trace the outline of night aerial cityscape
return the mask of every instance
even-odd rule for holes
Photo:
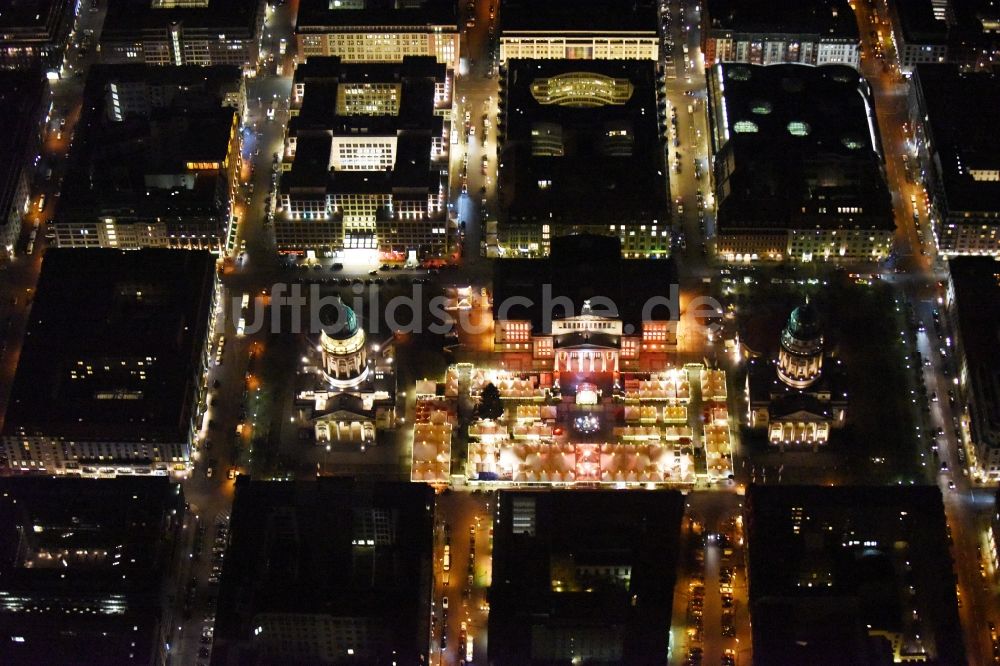
[[[843,666],[1000,665],[1000,0],[0,0],[0,665]]]

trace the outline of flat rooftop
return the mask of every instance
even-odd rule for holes
[[[250,34],[255,33],[258,15],[263,12],[262,0],[204,0],[200,6],[177,7],[171,6],[169,0],[106,0],[107,11],[101,34],[101,41],[111,41],[146,31],[161,32],[160,39],[167,39],[167,28],[176,22],[184,29],[244,31]],[[160,4],[169,6],[156,6]],[[239,35],[226,35],[230,37]]]
[[[201,67],[197,66],[169,67],[125,64],[94,67],[88,77],[84,95],[84,105],[69,156],[70,166],[65,177],[56,223],[92,220],[105,214],[122,222],[154,218],[175,219],[216,217],[221,219],[229,208],[225,195],[225,170],[187,166],[191,164],[222,164],[226,161],[237,110],[224,104],[239,90],[240,69],[230,66]],[[129,103],[130,95],[121,90],[121,118],[110,86],[141,82],[148,86],[146,104]]]
[[[431,162],[432,141],[436,137],[444,138],[444,119],[436,113],[436,86],[445,82],[448,69],[431,57],[407,57],[398,63],[345,63],[335,57],[313,57],[296,69],[294,82],[303,86],[303,99],[292,107],[299,112],[290,119],[287,135],[296,139],[296,150],[291,170],[281,174],[281,192],[310,189],[320,198],[329,193],[368,193],[395,192],[399,197],[406,198],[405,189],[413,189],[412,197],[426,199],[428,191],[437,191],[444,162]],[[395,158],[391,168],[383,170],[335,170],[333,144],[337,137],[355,139],[366,137],[395,137]],[[376,111],[366,114],[348,106],[346,89],[361,90],[366,85],[394,87],[391,103],[384,96],[370,102]]]
[[[655,34],[657,30],[657,8],[654,0],[547,0],[541,3],[530,0],[502,0],[498,11],[501,32],[582,32],[589,33],[644,32]]]
[[[1000,121],[1000,74],[992,72],[963,72],[954,64],[921,64],[916,67],[913,85],[919,85],[929,125],[940,183],[945,191],[942,200],[952,215],[963,211],[1000,213],[1000,136],[994,129]],[[975,103],[957,104],[954,100],[967,100]]]
[[[387,663],[395,657],[401,663],[417,663],[427,650],[434,525],[434,492],[428,485],[399,482],[365,485],[350,478],[325,478],[290,482],[253,481],[243,475],[237,479],[231,522],[231,540],[221,579],[212,663],[268,663],[279,655],[286,656],[280,645],[267,645],[267,631],[257,640],[253,632],[262,614],[300,613],[329,615],[347,622],[365,623],[368,636],[359,638],[355,658],[367,663]],[[366,655],[361,645],[376,646]]]
[[[9,40],[16,41],[42,33],[54,33],[64,13],[68,11],[72,3],[67,0],[0,0],[0,44],[4,44]]]
[[[494,525],[493,582],[490,592],[489,663],[505,665],[568,663],[579,653],[572,648],[575,638],[584,653],[587,645],[600,645],[601,663],[662,664],[668,646],[684,499],[680,491],[634,491],[570,490],[554,492],[500,492]]]
[[[151,87],[160,86],[175,86],[181,88],[187,95],[183,96],[185,104],[200,97],[213,97],[220,100],[229,92],[238,92],[241,83],[242,73],[239,67],[232,65],[221,65],[203,66],[195,65],[163,66],[140,63],[105,64],[95,63],[89,67],[85,91],[85,97],[92,102],[105,91],[108,84],[112,82],[122,82],[143,83]],[[162,105],[168,104],[163,100]]]
[[[674,259],[622,259],[620,240],[616,237],[580,234],[552,238],[550,256],[536,259],[501,259],[494,262],[494,286],[493,309],[495,318],[504,312],[506,320],[531,320],[535,333],[549,333],[545,303],[558,297],[569,298],[573,305],[573,312],[567,315],[562,307],[553,307],[552,317],[580,316],[585,300],[592,299],[593,314],[601,316],[617,316],[634,327],[632,333],[637,335],[643,318],[643,306],[653,298],[668,298],[672,286],[678,284]],[[671,315],[664,306],[651,310],[653,320],[670,320]],[[608,299],[614,304],[613,308],[601,299]],[[525,305],[523,299],[528,299],[533,305]]]
[[[833,38],[858,39],[859,34],[855,15],[847,0],[775,0],[768,3],[767,11],[762,11],[758,0],[706,0],[709,30],[732,31],[738,33],[815,34],[821,37]]]
[[[361,130],[372,135],[380,132],[413,129],[431,129],[439,133],[442,131],[442,118],[434,114],[436,104],[435,85],[445,83],[447,75],[446,65],[437,63],[434,57],[405,57],[400,63],[346,63],[336,56],[326,57],[311,57],[296,68],[294,83],[303,85],[304,95],[301,104],[294,107],[299,112],[289,120],[289,136],[310,129],[332,130],[334,135],[355,133]],[[386,84],[398,86],[398,91],[394,97],[396,108],[380,105],[378,112],[362,113],[339,103],[341,86],[360,86]]]
[[[457,4],[452,0],[340,0],[340,7],[336,4],[339,0],[300,0],[296,31],[316,31],[320,30],[345,31],[367,26],[413,28],[436,26],[446,26],[457,27]]]
[[[666,228],[669,224],[668,181],[656,95],[657,79],[656,64],[650,61],[624,60],[510,60],[499,93],[505,97],[500,130],[505,134],[501,143],[499,178],[501,206],[507,207],[509,223],[570,224],[635,222],[649,225],[654,219]]]
[[[884,663],[873,658],[889,646],[881,640],[873,641],[867,629],[902,634],[901,654],[925,653],[932,663],[955,664],[966,663],[941,493],[936,486],[889,487],[751,486],[746,495],[746,524],[749,555],[749,592],[755,663],[814,663],[819,664]]]
[[[735,63],[716,65],[709,73],[709,106],[717,190],[726,192],[719,200],[720,228],[785,226],[793,228],[838,227],[846,223],[877,229],[894,229],[891,200],[882,169],[881,146],[867,84],[854,68],[841,65],[812,66],[795,64],[761,66]]]
[[[890,3],[905,41],[916,44],[946,44],[956,51],[948,54],[950,58],[980,48],[995,49],[1000,43],[996,33],[1000,22],[1000,7],[992,0],[949,0],[946,4],[927,0],[901,0]]]
[[[3,432],[5,436],[24,434],[94,441],[186,442],[195,391],[195,372],[202,354],[212,292],[215,259],[209,252],[150,249],[129,252],[109,249],[51,249],[46,252],[8,405]]]
[[[6,664],[77,663],[82,653],[90,663],[149,664],[158,648],[156,636],[160,613],[160,590],[172,562],[173,535],[184,512],[184,494],[165,477],[122,477],[111,480],[39,477],[0,478],[0,629],[8,639],[0,642],[0,661]]]

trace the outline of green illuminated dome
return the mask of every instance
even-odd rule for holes
[[[337,306],[337,316],[326,325],[329,330],[324,331],[325,335],[331,339],[336,340],[346,340],[352,338],[358,332],[359,326],[356,313],[347,305],[342,302]]]
[[[821,330],[817,313],[811,304],[806,304],[796,307],[791,314],[789,320],[786,330],[789,335],[795,339],[806,341],[821,337]]]

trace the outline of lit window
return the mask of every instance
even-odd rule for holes
[[[864,147],[864,143],[856,136],[849,135],[845,136],[841,139],[841,143],[847,148],[851,150],[859,150]]]
[[[745,120],[741,120],[734,123],[733,130],[737,133],[756,133],[758,130],[758,125],[752,121]]]
[[[802,121],[793,121],[787,124],[787,130],[791,135],[803,137],[808,135],[811,130],[810,126],[806,123]]]

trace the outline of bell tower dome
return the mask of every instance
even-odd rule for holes
[[[320,336],[320,350],[322,355],[323,369],[329,382],[339,388],[348,388],[361,383],[366,377],[368,370],[366,351],[366,336],[364,330],[359,326],[355,312],[346,305],[341,304],[337,325],[329,331],[323,330]]]
[[[794,309],[785,328],[781,333],[777,372],[782,382],[795,389],[804,389],[815,383],[821,377],[824,348],[824,339],[815,308],[808,303]]]

